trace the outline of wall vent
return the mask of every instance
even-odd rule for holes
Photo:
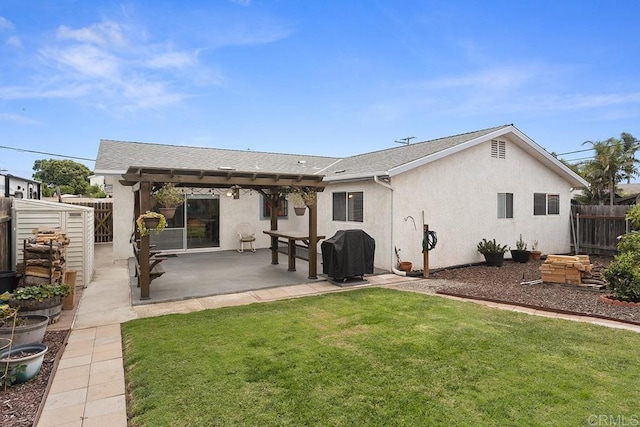
[[[491,143],[491,156],[492,158],[496,158],[505,159],[506,157],[506,143],[503,141],[492,140]]]

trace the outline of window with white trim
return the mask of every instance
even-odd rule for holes
[[[492,140],[491,143],[491,157],[494,158],[505,159],[506,157],[506,142],[504,141]]]
[[[534,215],[560,215],[560,206],[559,202],[560,198],[559,194],[534,193]]]
[[[333,202],[333,221],[359,222],[363,222],[363,192],[335,192],[332,194]]]
[[[498,218],[513,218],[513,193],[497,193],[497,202]]]

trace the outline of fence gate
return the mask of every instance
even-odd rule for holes
[[[598,255],[613,255],[616,250],[618,236],[623,235],[629,231],[629,224],[626,218],[626,212],[632,207],[627,205],[617,205],[613,206],[597,205],[579,205],[571,207],[571,216],[572,250],[578,253]]]
[[[64,201],[70,204],[90,207],[94,208],[94,242],[97,243],[113,242],[113,204],[111,199],[107,200],[104,200],[85,201]]]
[[[11,199],[6,197],[0,197],[0,271],[11,270],[11,249],[12,245],[11,214]]]

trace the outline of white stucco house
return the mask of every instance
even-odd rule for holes
[[[416,267],[422,268],[422,219],[438,236],[438,245],[429,255],[431,269],[483,261],[475,246],[484,237],[514,247],[521,233],[527,243],[537,240],[542,253],[567,253],[570,249],[570,207],[572,190],[589,184],[511,124],[478,131],[342,158],[256,152],[104,140],[100,141],[95,174],[113,178],[114,218],[114,258],[123,259],[131,256],[130,236],[133,230],[134,197],[131,188],[120,185],[118,179],[130,166],[204,170],[264,171],[272,173],[320,174],[326,187],[318,196],[318,234],[329,237],[343,229],[363,229],[376,240],[375,267],[389,271],[395,264],[394,248],[400,249],[403,260],[412,261]],[[227,189],[186,188],[185,203],[178,211],[166,230],[152,242],[161,249],[181,252],[231,250],[238,246],[235,228],[240,222],[250,222],[257,232],[256,248],[269,248],[269,238],[260,231],[269,229],[269,217],[263,197],[255,191],[240,189],[240,198],[233,198]],[[279,227],[283,230],[305,230],[306,218],[294,215],[293,207],[284,203],[280,210]],[[206,231],[196,237],[189,226],[197,221],[206,225]]]

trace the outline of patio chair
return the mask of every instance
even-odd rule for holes
[[[254,241],[255,243],[256,237],[255,230],[249,223],[243,222],[236,227],[236,231],[238,235],[239,241],[239,247],[238,252],[244,252],[244,244],[249,243],[252,252],[255,252]]]

